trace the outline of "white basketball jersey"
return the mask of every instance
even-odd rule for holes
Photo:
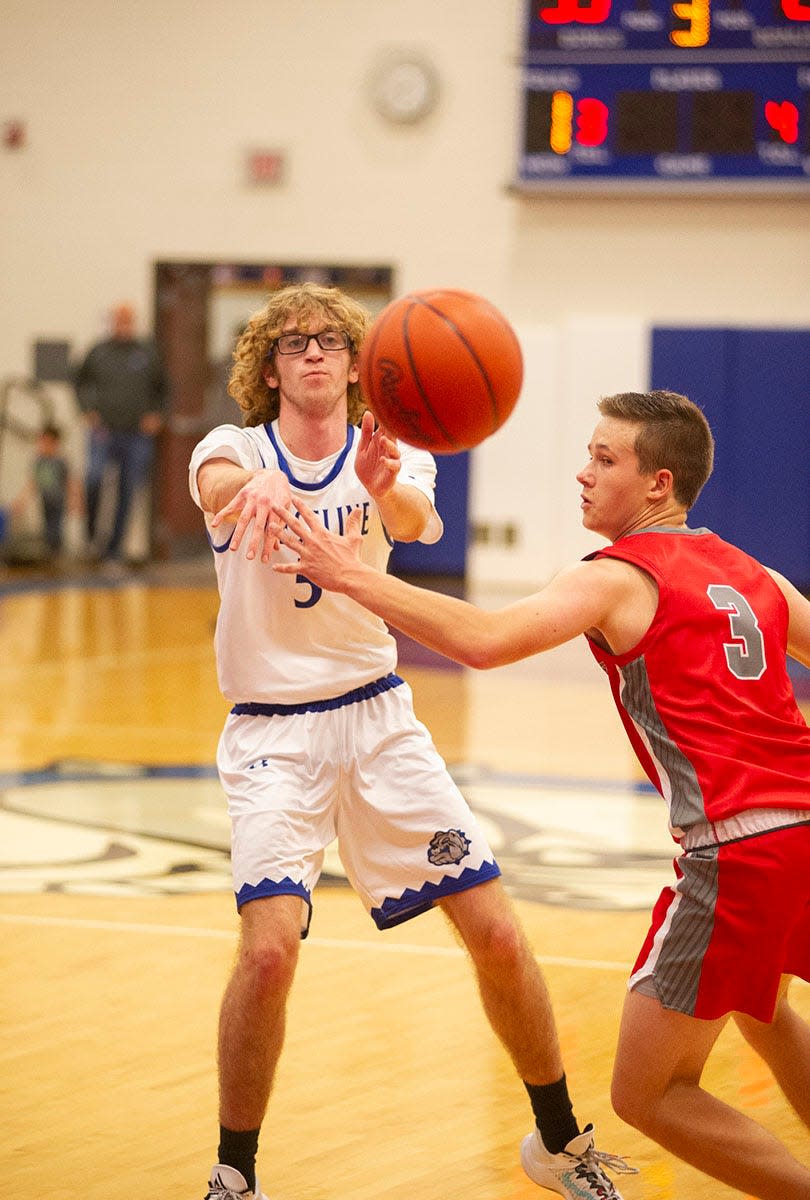
[[[317,588],[303,576],[275,573],[271,564],[245,558],[247,535],[236,553],[229,550],[233,525],[211,529],[208,513],[205,521],[215,560],[220,602],[215,641],[219,685],[225,697],[234,702],[299,703],[332,698],[386,675],[396,668],[396,644],[383,621],[349,598]],[[293,496],[315,510],[330,530],[341,533],[350,510],[363,508],[361,557],[365,562],[385,572],[391,546],[375,503],[358,479],[354,467],[360,429],[348,425],[346,443],[339,452],[315,463],[294,457],[280,440],[277,423],[242,429],[232,424],[216,427],[193,449],[188,480],[193,501],[202,508],[196,474],[206,460],[223,457],[246,469],[279,468],[287,475]],[[401,461],[398,482],[416,487],[433,501],[436,465],[430,454],[399,442]],[[444,528],[436,510],[419,540],[431,544],[440,538]],[[281,546],[277,558],[295,560],[293,552]]]

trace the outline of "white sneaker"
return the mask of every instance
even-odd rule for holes
[[[268,1200],[261,1191],[257,1178],[255,1193],[250,1191],[245,1179],[239,1171],[227,1165],[217,1164],[212,1169],[208,1192],[204,1200]]]
[[[524,1170],[532,1181],[571,1200],[623,1200],[605,1172],[604,1166],[619,1173],[638,1173],[637,1168],[630,1167],[624,1159],[594,1149],[594,1130],[591,1124],[585,1130],[570,1141],[560,1154],[551,1154],[546,1149],[538,1129],[524,1138],[521,1144],[521,1161]]]

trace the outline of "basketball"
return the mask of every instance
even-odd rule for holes
[[[504,424],[517,402],[523,379],[522,352],[514,330],[501,312],[481,296],[462,290],[438,289],[413,292],[388,304],[375,319],[358,356],[362,395],[380,425],[400,440],[436,454],[451,454],[475,447]]]

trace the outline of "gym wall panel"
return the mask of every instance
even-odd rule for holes
[[[716,440],[715,470],[692,512],[691,524],[708,526],[791,579],[803,590],[810,591],[810,483],[806,453],[810,444],[810,331],[798,329],[727,329],[661,328],[652,331],[651,385],[684,392],[705,410]]]

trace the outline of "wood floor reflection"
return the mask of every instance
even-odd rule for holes
[[[50,1200],[122,1200],[144,1196],[201,1198],[216,1146],[215,1026],[219,999],[233,955],[237,922],[231,897],[214,868],[224,828],[209,771],[226,706],[217,689],[210,640],[217,603],[213,586],[137,583],[113,587],[71,586],[7,594],[0,600],[0,767],[4,780],[2,878],[3,1016],[6,1035],[0,1057],[5,1116],[0,1133],[3,1186],[10,1197],[45,1195]],[[437,911],[379,935],[349,889],[336,883],[319,888],[290,1008],[288,1041],[260,1148],[260,1176],[270,1200],[522,1200],[541,1195],[520,1170],[516,1147],[531,1123],[525,1094],[481,1013],[468,964]],[[527,779],[590,780],[609,806],[613,784],[636,786],[638,778],[601,676],[580,645],[507,670],[479,675],[403,661],[401,671],[413,686],[417,710],[450,764],[506,779],[516,796]],[[646,907],[551,904],[527,900],[522,890],[515,902],[550,982],[577,1116],[595,1122],[601,1147],[630,1157],[641,1173],[619,1181],[626,1200],[731,1200],[740,1194],[713,1184],[623,1125],[610,1111],[608,1087],[626,973],[647,925]],[[204,801],[182,775],[194,844],[210,855],[209,868],[191,875],[173,858],[174,881],[161,890],[154,868],[145,876],[155,892],[100,877],[92,837],[125,859],[134,832],[147,844],[182,837],[178,828],[158,829],[137,774],[126,767],[199,769],[207,780]],[[730,1028],[710,1066],[707,1085],[766,1124],[807,1159],[809,1139],[760,1063]],[[115,797],[115,821],[80,805],[87,766],[93,766]],[[48,886],[49,868],[57,861],[70,886]],[[810,987],[797,986],[797,1004],[810,1018]],[[36,805],[19,799],[39,780]],[[616,886],[616,865],[606,875],[606,887]]]

